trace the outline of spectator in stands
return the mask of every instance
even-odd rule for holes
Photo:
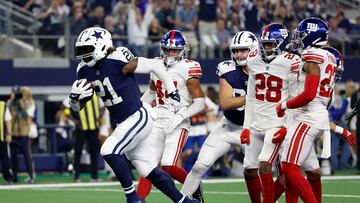
[[[225,24],[225,20],[220,18],[217,21],[217,37],[219,41],[219,45],[217,48],[218,56],[221,57],[230,57],[229,48],[229,40],[231,39],[231,35],[230,32],[226,29]]]
[[[88,23],[86,18],[84,14],[84,9],[83,5],[79,2],[74,4],[73,9],[72,15],[69,20],[70,24],[70,32],[72,36],[76,36],[80,34],[82,31],[88,27]]]
[[[45,9],[45,5],[43,0],[29,0],[25,3],[26,4],[22,6],[22,8],[30,12],[35,16],[39,16],[43,9]]]
[[[33,172],[32,159],[30,155],[29,142],[29,137],[30,127],[35,110],[35,107],[32,98],[28,99],[24,98],[24,89],[17,86],[13,87],[13,92],[9,101],[8,102],[10,111],[12,118],[12,124],[13,134],[11,138],[10,148],[11,150],[12,170],[14,174],[13,182],[17,182],[18,161],[17,157],[18,153],[18,150],[20,150],[24,157],[25,162],[28,174],[28,179],[27,177],[26,182],[30,183],[34,183],[34,176]]]
[[[228,2],[227,0],[218,0],[217,3],[217,7],[216,11],[217,15],[217,18],[220,18],[225,19],[225,23],[226,21],[227,23],[230,18]]]
[[[115,5],[113,12],[112,16],[113,16],[115,22],[114,22],[116,27],[120,30],[121,35],[123,35],[122,37],[126,36],[127,34],[127,13],[126,9],[127,9],[126,5],[120,1]],[[127,44],[126,41],[127,40],[122,40],[123,42],[123,44]]]
[[[343,48],[348,49],[350,48],[344,45],[348,45],[351,43],[351,39],[343,29],[338,27],[339,24],[339,20],[336,18],[338,17],[331,17],[328,24],[329,24],[329,43],[337,49],[340,50],[344,50]],[[343,47],[344,46],[346,47]]]
[[[357,143],[356,153],[357,155],[357,162],[356,167],[358,171],[359,176],[360,174],[360,140],[359,135],[360,137],[360,113],[358,112],[353,119],[357,120],[356,121],[356,127]],[[360,89],[359,89],[354,93],[353,93],[351,97],[351,101],[350,105],[352,109],[354,109],[360,101]]]
[[[356,19],[356,23],[352,25],[352,27],[350,33],[355,34],[360,34],[360,16],[357,16]]]
[[[344,169],[344,168],[348,167],[348,163],[350,156],[350,147],[348,142],[339,134],[331,132],[331,165],[332,173],[338,170]],[[335,124],[344,128],[347,128],[345,120],[345,116],[346,110],[349,104],[349,102],[344,93],[339,93],[339,91],[336,87],[335,92],[335,98],[332,105],[329,109],[330,120],[335,123]],[[339,155],[340,157],[340,164],[339,161]]]
[[[150,42],[148,52],[148,57],[153,58],[159,56],[160,50],[160,41],[162,37],[166,32],[167,31],[163,28],[161,26],[157,18],[154,18],[150,25],[148,37]]]
[[[338,6],[336,10],[337,10],[337,14],[336,16],[339,22],[339,28],[341,28],[347,33],[349,32],[351,28],[351,24],[348,18],[345,17],[344,10],[342,6]]]
[[[262,1],[250,1],[245,4],[244,18],[244,23],[246,30],[255,33],[260,33],[262,26],[262,25],[259,20],[258,16],[259,16],[262,4]]]
[[[177,29],[181,31],[185,37],[187,41],[187,45],[191,52],[190,57],[192,59],[197,59],[199,50],[199,46],[198,41],[196,34],[197,23],[198,17],[197,10],[194,4],[194,0],[184,0],[183,2],[183,6],[178,8],[177,14],[176,17],[176,25]]]
[[[139,8],[137,6],[136,8],[135,0],[132,0],[131,4],[128,10],[128,14],[127,27],[132,29],[128,29],[128,39],[129,47],[136,57],[137,56],[143,56],[144,54],[143,46],[145,46],[147,42],[148,33],[150,24],[152,21],[154,17],[152,12],[153,8],[152,4],[151,3],[147,4],[146,11],[144,17],[142,15]]]
[[[161,9],[157,12],[155,16],[159,21],[161,26],[166,29],[169,30],[174,29],[175,27],[175,18],[176,14],[174,9],[171,7],[171,3],[170,0],[163,0],[161,4]]]
[[[238,21],[238,27],[236,31],[237,32],[241,30],[245,30],[245,15],[244,17],[245,9],[246,9],[241,0],[233,0],[231,5],[230,8],[230,14],[233,21]]]
[[[295,20],[294,16],[292,14],[292,5],[293,4],[289,3],[285,6],[283,5],[281,5],[280,0],[277,0],[276,2],[276,6],[274,12],[274,21],[277,23],[283,24],[285,27],[289,29],[291,22]]]
[[[112,37],[115,47],[124,46],[124,45],[120,37],[126,33],[122,33],[118,26],[115,25],[115,22],[113,17],[109,15],[105,17],[105,26],[104,28],[110,32],[112,36]]]
[[[292,11],[295,15],[297,19],[299,22],[304,19],[308,17],[315,16],[316,14],[316,8],[318,5],[318,3],[316,1],[315,3],[311,1],[307,0],[297,0],[299,1],[295,1],[295,6],[293,11]],[[292,4],[293,2],[294,1],[290,0],[288,2],[288,4]]]
[[[200,58],[210,58],[214,58],[214,51],[215,45],[219,43],[218,42],[216,35],[217,30],[216,25],[217,16],[216,11],[217,7],[216,2],[218,1],[214,0],[200,0],[198,18],[199,16],[199,22],[198,26],[200,39]],[[207,53],[207,57],[206,56]]]
[[[1,121],[0,128],[0,161],[1,159],[2,172],[5,182],[10,185],[13,183],[13,177],[11,169],[10,171],[10,166],[8,152],[8,146],[11,142],[12,128],[12,117],[10,111],[8,107],[4,101],[0,101],[0,123]]]
[[[88,23],[89,27],[95,27],[93,26],[100,27],[104,27],[104,22],[105,14],[103,6],[99,5],[100,6],[96,6],[93,14],[89,19]]]

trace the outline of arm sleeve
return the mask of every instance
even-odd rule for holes
[[[317,91],[319,85],[320,77],[319,75],[307,75],[305,81],[304,91],[297,96],[291,99],[286,102],[286,108],[288,108],[292,109],[301,107],[307,104],[311,101],[316,97]]]
[[[245,107],[245,111],[244,122],[243,127],[247,129],[251,128],[250,127],[251,121],[253,117],[254,111],[254,96],[255,92],[254,91],[255,85],[255,81],[252,75],[250,73],[249,76],[247,88],[246,102]]]
[[[153,6],[150,2],[149,4],[147,4],[145,13],[144,17],[144,21],[143,22],[146,28],[148,29],[148,28],[152,21],[154,17],[152,10],[153,10]]]
[[[6,107],[5,114],[5,118],[4,116],[5,121],[9,121],[12,120],[12,116],[8,107]]]
[[[162,82],[165,86],[169,93],[170,93],[176,90],[176,88],[173,82],[166,72],[164,64],[161,61],[153,59],[149,59],[142,57],[138,57],[138,64],[134,72],[137,73],[148,73],[153,72]]]
[[[202,97],[198,98],[196,98],[194,99],[192,104],[185,110],[180,112],[179,114],[185,119],[189,118],[195,115],[203,110],[204,110],[205,106],[205,99]]]

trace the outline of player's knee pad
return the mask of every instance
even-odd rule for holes
[[[196,161],[196,162],[193,167],[192,170],[193,174],[199,177],[201,177],[205,174],[208,169],[209,169],[210,165],[207,165],[200,161]]]
[[[171,179],[171,178],[170,174],[167,173],[162,170],[158,167],[155,167],[155,168],[151,170],[148,175],[143,177],[145,177],[152,182],[155,180],[158,182],[160,182]]]
[[[107,155],[112,154],[112,150],[113,151],[110,147],[110,143],[107,141],[105,141],[101,147],[100,152],[101,155],[103,156]]]
[[[305,171],[307,178],[311,180],[316,180],[321,178],[321,169],[320,168],[310,171]]]
[[[140,176],[147,177],[151,172],[155,167],[156,169],[156,163],[152,161],[148,160],[131,160],[132,163],[135,167],[139,173]]]

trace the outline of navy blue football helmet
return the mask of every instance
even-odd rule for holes
[[[268,60],[272,60],[284,50],[286,46],[288,37],[288,31],[283,25],[275,23],[273,23],[264,27],[261,33],[260,40],[260,50],[262,54],[262,57]],[[271,53],[266,53],[269,51],[265,50],[265,44],[269,44],[273,47],[270,52]]]
[[[160,42],[161,54],[161,56],[164,60],[165,65],[168,67],[173,65],[178,61],[184,58],[186,49],[186,39],[179,30],[170,30],[165,34]],[[172,50],[179,50],[179,54],[175,56],[170,56],[165,53]]]
[[[344,63],[343,58],[340,52],[336,49],[332,47],[323,47],[323,49],[328,51],[332,54],[333,54],[336,60],[337,69],[336,70],[335,78],[335,82],[339,82],[341,80],[341,76],[344,70]]]
[[[291,41],[291,48],[298,51],[301,53],[303,49],[307,48],[311,46],[324,46],[327,44],[328,36],[328,25],[322,20],[318,18],[312,17],[303,20],[299,23],[293,34]]]

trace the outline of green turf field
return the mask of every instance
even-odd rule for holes
[[[57,183],[59,175],[52,177],[51,175],[45,177],[38,177],[39,184],[29,185],[23,185],[19,184],[12,186],[0,186],[0,202],[3,203],[88,203],[122,203],[126,201],[119,185],[115,182],[107,182],[91,183],[87,182],[81,183],[71,183],[71,177],[64,177],[61,179],[68,183]],[[211,179],[204,182],[204,192],[206,203],[228,203],[249,202],[245,184],[242,179]],[[339,203],[343,202],[350,203],[360,202],[360,176],[335,176],[330,177],[324,177],[323,184],[323,203]],[[147,200],[148,203],[161,203],[172,202],[154,188]],[[283,198],[278,202],[284,202]],[[88,177],[84,177],[84,182]]]

